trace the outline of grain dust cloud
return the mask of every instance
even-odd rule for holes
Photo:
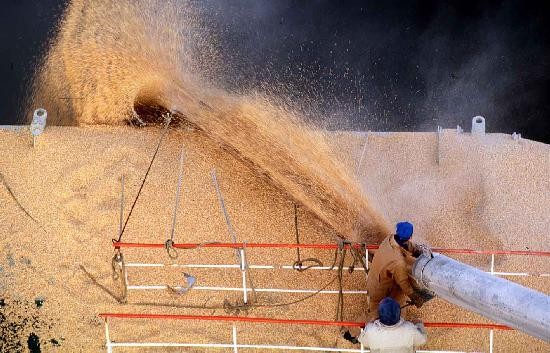
[[[76,0],[69,3],[58,26],[57,32],[35,76],[29,107],[40,106],[48,110],[51,123],[64,125],[123,124],[132,119],[141,111],[169,111],[184,119],[233,152],[248,165],[287,193],[294,200],[308,209],[342,236],[352,240],[378,241],[389,232],[386,221],[373,207],[353,176],[334,158],[322,132],[304,124],[301,116],[274,96],[264,93],[251,93],[244,95],[229,92],[216,85],[216,73],[223,69],[223,58],[217,53],[217,37],[208,31],[208,20],[199,16],[192,2],[170,0],[166,1],[116,1],[100,0],[92,2]]]

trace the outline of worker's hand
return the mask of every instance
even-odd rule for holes
[[[355,336],[354,338],[347,329],[343,334],[342,336],[345,340],[349,341],[354,344],[358,343],[358,341]]]
[[[418,256],[423,255],[429,258],[433,258],[433,254],[430,247],[428,245],[424,244],[418,244],[416,245],[417,249],[416,256],[414,257],[420,257]]]
[[[409,297],[410,300],[409,300],[411,304],[418,308],[421,308],[425,302],[425,301],[422,297],[418,292],[413,292]]]
[[[413,293],[409,296],[410,300],[409,302],[413,305],[414,305],[418,308],[419,308],[425,303],[429,301],[435,297],[435,293],[425,288],[421,288],[419,289],[415,289]]]

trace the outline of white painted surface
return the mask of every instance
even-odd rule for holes
[[[211,344],[175,343],[153,342],[134,343],[132,342],[126,342],[122,343],[111,343],[110,347],[183,347],[206,348],[234,348],[235,344]],[[266,349],[286,351],[289,350],[314,351],[341,352],[354,352],[361,353],[362,351],[358,349],[335,348],[321,347],[291,346],[279,345],[237,344],[237,348],[252,349]],[[450,351],[428,350],[417,350],[417,353],[468,353],[461,351]],[[369,350],[365,350],[364,352],[370,352]]]
[[[258,292],[286,293],[313,293],[317,292],[320,294],[337,294],[340,292],[337,290],[324,290],[320,291],[313,289],[291,289],[269,288],[256,288],[255,291]],[[239,287],[220,287],[198,286],[194,286],[193,289],[196,290],[226,291],[243,291],[243,288]],[[167,289],[167,285],[129,285],[127,290],[162,290]],[[367,291],[361,291],[350,290],[348,291],[343,291],[344,294],[367,294]],[[174,286],[173,288],[178,290],[182,286]],[[252,289],[248,288],[247,289],[248,292],[252,291]]]

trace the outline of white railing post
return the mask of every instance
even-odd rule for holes
[[[233,353],[238,353],[237,338],[237,330],[235,325],[233,325],[232,329],[233,347]]]
[[[105,329],[106,343],[107,353],[112,353],[112,348],[109,331],[108,320],[107,318],[104,318],[104,325]]]
[[[245,253],[244,249],[240,249],[240,258],[241,262],[240,266],[242,275],[243,298],[244,304],[248,303],[247,285],[246,270],[247,272],[246,263]]]

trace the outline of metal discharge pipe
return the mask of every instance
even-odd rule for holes
[[[496,322],[504,324],[550,343],[550,296],[487,273],[468,265],[462,263],[440,254],[435,253],[433,258],[422,256],[417,259],[412,269],[412,273],[416,280],[445,300],[486,317]]]

